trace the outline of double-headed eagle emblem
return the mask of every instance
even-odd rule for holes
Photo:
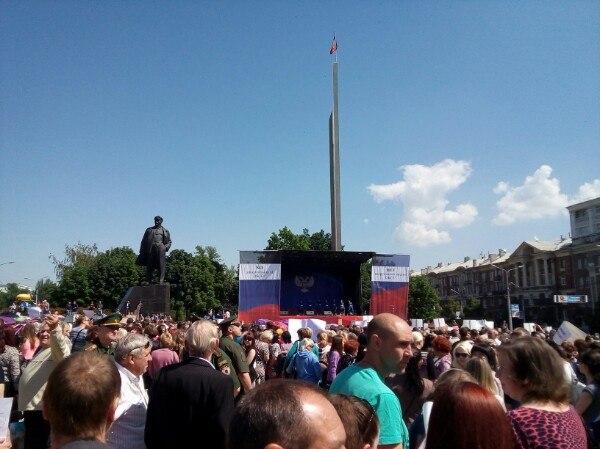
[[[302,293],[306,293],[314,284],[314,277],[312,276],[306,276],[296,275],[295,278],[295,285],[300,288]]]

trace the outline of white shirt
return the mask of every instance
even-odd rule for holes
[[[107,437],[107,442],[108,446],[114,449],[145,449],[144,434],[148,404],[148,396],[144,386],[142,376],[136,376],[128,370],[117,363],[116,365],[121,378],[121,394],[115,415],[115,420],[109,430]]]

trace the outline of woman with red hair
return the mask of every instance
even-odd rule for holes
[[[473,449],[514,449],[515,441],[510,422],[495,396],[477,384],[470,382],[461,382],[437,392],[431,413],[425,449]]]
[[[435,358],[434,359],[434,368],[435,380],[443,373],[451,368],[452,362],[452,355],[451,357],[452,346],[448,338],[441,336],[437,336],[433,341],[432,346]]]

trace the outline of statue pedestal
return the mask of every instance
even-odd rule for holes
[[[127,302],[129,302],[129,313],[133,313],[141,302],[141,308],[140,312],[142,315],[157,314],[161,313],[170,314],[170,284],[166,283],[160,284],[130,287],[118,306],[117,311],[125,315],[127,312]]]

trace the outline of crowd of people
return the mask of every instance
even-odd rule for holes
[[[76,311],[72,321],[51,313],[16,330],[0,322],[0,373],[3,377],[4,396],[16,398],[12,419],[12,447],[67,449],[99,448],[130,449],[153,449],[197,447],[237,449],[344,449],[392,448],[413,449],[461,448],[497,449],[554,448],[583,449],[597,447],[600,436],[600,342],[589,338],[555,344],[552,331],[538,327],[531,333],[524,329],[415,328],[394,314],[377,314],[366,327],[331,325],[324,329],[301,328],[293,337],[283,323],[242,323],[234,315],[221,320],[198,319],[178,323],[167,317],[148,318],[110,314],[94,321]],[[2,447],[11,447],[9,438]]]

